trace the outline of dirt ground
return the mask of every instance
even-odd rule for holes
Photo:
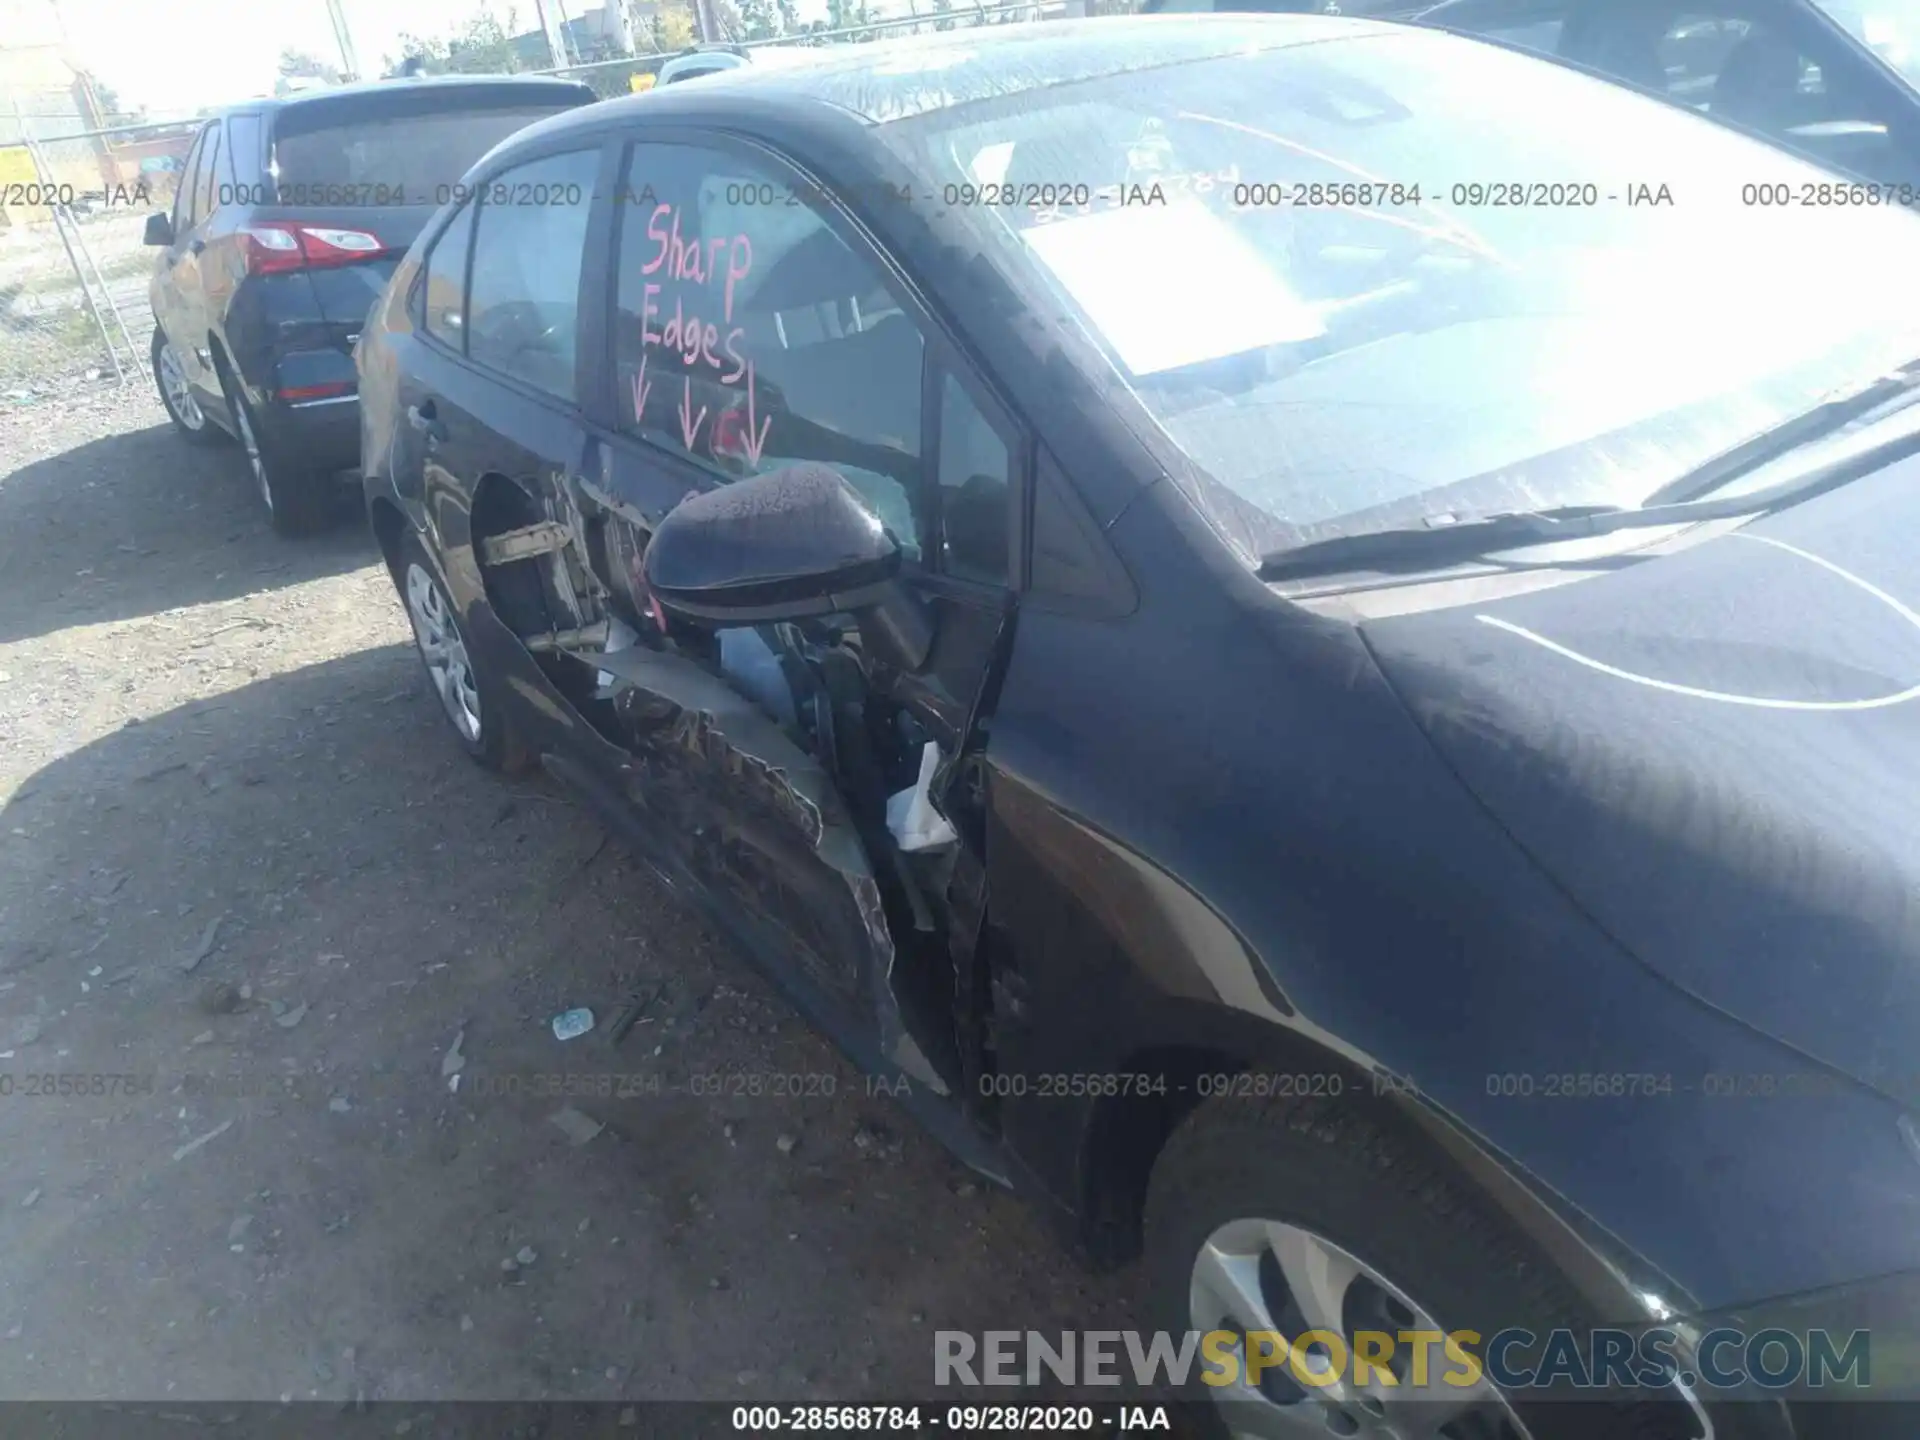
[[[0,1398],[847,1400],[931,1393],[935,1329],[1059,1329],[1125,1323],[1131,1280],[1082,1275],[1017,1200],[977,1183],[820,1040],[569,796],[543,779],[496,780],[458,753],[412,652],[400,608],[361,525],[297,545],[269,534],[235,449],[186,446],[146,390],[103,384],[44,403],[0,407],[0,1077]],[[557,1042],[549,1017],[584,1004],[599,1018],[592,1034]],[[725,1075],[798,1077],[799,1096],[755,1095]],[[634,993],[652,1000],[622,1043],[608,1043],[609,1022]],[[551,1117],[568,1104],[605,1128],[578,1143]]]

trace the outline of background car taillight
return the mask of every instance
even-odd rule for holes
[[[246,247],[247,268],[250,274],[264,274],[312,268],[327,268],[353,264],[385,254],[387,247],[371,232],[337,228],[284,225],[253,225],[240,230]]]

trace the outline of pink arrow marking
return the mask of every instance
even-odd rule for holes
[[[633,381],[634,414],[637,422],[644,416],[646,403],[651,391],[651,385],[647,378],[647,370],[648,356],[643,352],[638,372]]]
[[[691,453],[700,427],[707,415],[708,411],[706,405],[701,406],[697,417],[692,415],[691,385],[690,376],[685,379],[685,390],[682,404],[679,411],[684,447]]]
[[[746,433],[741,442],[750,465],[757,470],[771,423],[771,416],[756,426],[755,419],[755,387],[753,362],[749,361],[747,366],[748,392]]]

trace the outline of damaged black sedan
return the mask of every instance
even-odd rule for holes
[[[1741,135],[1554,65],[1462,38],[1346,18],[1107,19],[872,47],[800,72],[720,78],[543,122],[495,149],[397,272],[360,345],[368,512],[457,740],[489,767],[537,763],[569,782],[968,1164],[1030,1198],[1090,1260],[1150,1266],[1158,1331],[1229,1333],[1191,1382],[1236,1433],[1506,1437],[1810,1434],[1794,1385],[1694,1355],[1710,1313],[1783,1301],[1804,1333],[1914,1321],[1902,1276],[1920,1268],[1920,1136],[1908,1116],[1920,1019],[1920,707],[1916,220],[1896,210],[1751,204],[1831,178]],[[1562,1405],[1511,1346],[1446,1379],[1394,1338],[1417,1330],[1588,1334],[1669,1325],[1663,1368],[1602,1374]]]

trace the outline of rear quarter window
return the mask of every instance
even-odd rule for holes
[[[530,124],[575,107],[560,103],[509,108],[443,109],[430,112],[342,119],[318,126],[284,115],[276,127],[273,152],[277,193],[283,204],[353,205],[437,205],[448,202],[466,171],[497,143]]]

